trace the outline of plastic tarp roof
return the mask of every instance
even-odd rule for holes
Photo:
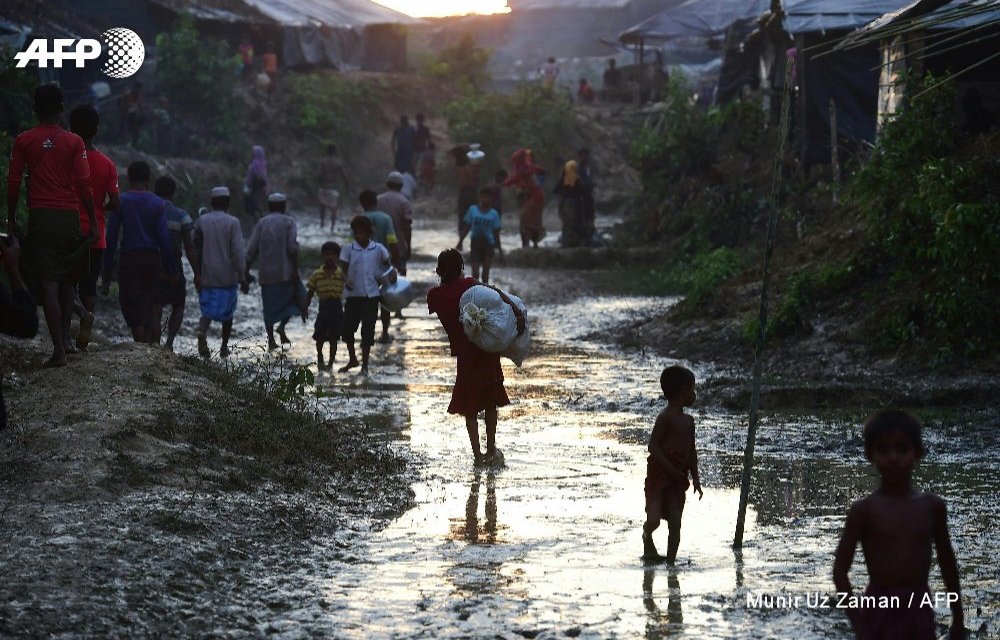
[[[734,22],[752,19],[768,11],[770,4],[769,0],[688,0],[682,4],[655,15],[621,33],[619,37],[623,42],[637,42],[641,39],[649,39],[660,40],[684,37],[712,37],[725,32]]]
[[[319,26],[320,24],[332,27],[361,27],[379,24],[414,24],[422,21],[367,0],[242,0],[248,5],[283,26]]]
[[[837,30],[852,30],[865,26],[888,12],[894,11],[900,7],[904,0],[792,0],[784,3],[784,26],[786,31],[791,34]]]
[[[525,11],[551,9],[582,9],[586,10],[599,9],[622,9],[630,4],[630,0],[508,0],[512,11]]]
[[[915,27],[924,22],[937,23],[946,19],[948,15],[958,10],[966,8],[973,10],[982,9],[975,14],[935,24],[932,28],[953,29],[962,29],[1000,20],[1000,0],[966,0],[962,1],[940,0],[917,0],[897,10],[885,14],[860,30],[859,35],[865,35],[912,19]]]

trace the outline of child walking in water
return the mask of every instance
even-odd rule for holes
[[[316,343],[318,371],[331,371],[336,356],[337,344],[341,337],[343,312],[341,299],[344,288],[343,274],[338,262],[341,246],[334,242],[325,242],[321,248],[323,265],[315,270],[309,277],[307,287],[308,292],[303,307],[303,319],[307,318],[308,310],[314,295],[318,296],[319,308],[314,327],[313,339]],[[329,360],[324,363],[323,344],[330,343]]]
[[[920,422],[913,415],[901,410],[883,410],[868,418],[862,432],[866,458],[874,464],[882,480],[877,491],[851,505],[836,553],[833,574],[839,601],[845,607],[857,638],[864,640],[907,638],[913,640],[933,640],[937,637],[934,620],[933,601],[928,585],[933,541],[946,589],[951,597],[952,622],[949,639],[964,638],[964,615],[961,600],[958,567],[948,531],[945,502],[939,496],[916,490],[912,485],[912,473],[917,462],[924,454]],[[859,600],[853,593],[848,574],[860,540],[869,576],[869,583],[864,595],[874,599]]]
[[[482,284],[474,278],[464,276],[464,262],[460,252],[453,248],[442,252],[438,257],[436,272],[442,281],[440,286],[430,290],[427,296],[429,314],[437,314],[448,336],[452,355],[457,357],[457,374],[448,413],[464,415],[476,466],[486,463],[502,466],[502,455],[496,447],[495,437],[498,418],[497,409],[510,403],[503,385],[503,374],[500,362],[500,354],[483,351],[466,337],[460,319],[459,303],[463,293],[473,286]],[[513,310],[519,335],[525,331],[525,316],[507,295],[491,286]],[[481,452],[477,415],[480,411],[485,411],[487,446],[486,457]]]
[[[668,549],[665,561],[671,564],[675,562],[680,539],[681,519],[686,497],[689,472],[693,483],[693,491],[703,498],[698,471],[693,417],[684,413],[684,408],[692,406],[696,398],[694,373],[685,368],[677,365],[664,368],[660,378],[660,386],[668,404],[657,417],[648,445],[647,474],[644,485],[647,519],[643,526],[644,559],[661,560],[652,539],[652,533],[659,527],[661,519],[666,519],[668,526]]]

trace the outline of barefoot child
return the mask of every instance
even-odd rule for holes
[[[372,239],[374,228],[372,220],[364,215],[358,215],[352,219],[350,226],[356,240],[341,249],[339,263],[344,274],[345,294],[343,325],[343,339],[347,345],[349,360],[339,371],[345,372],[359,365],[354,346],[354,334],[361,325],[361,374],[367,377],[370,351],[374,341],[375,326],[379,313],[380,288],[376,278],[390,267],[390,253],[386,247]]]
[[[469,340],[465,334],[460,321],[459,303],[463,293],[473,286],[480,284],[476,279],[464,277],[464,262],[460,252],[453,248],[440,253],[436,270],[442,285],[429,291],[427,297],[429,313],[437,315],[449,338],[451,352],[457,359],[457,373],[448,413],[464,415],[475,464],[487,462],[501,464],[502,458],[495,446],[495,437],[498,418],[497,409],[510,403],[503,385],[503,374],[500,362],[500,354],[483,351]],[[525,316],[507,295],[494,288],[514,311],[519,335],[525,331]],[[486,458],[481,452],[477,416],[480,411],[485,411],[487,443]]]
[[[307,296],[304,303],[303,314],[304,319],[308,316],[308,310],[314,295],[319,295],[319,308],[314,327],[313,339],[316,343],[318,369],[330,371],[332,367],[341,333],[342,317],[342,307],[341,298],[344,287],[343,274],[337,262],[341,248],[336,242],[325,242],[320,249],[324,264],[310,275],[307,285]],[[324,365],[323,347],[324,343],[330,343],[330,359]]]
[[[951,604],[952,622],[949,638],[964,638],[964,616],[961,601],[958,569],[948,530],[945,503],[939,496],[916,490],[912,485],[913,468],[924,453],[920,422],[912,415],[902,410],[883,410],[869,418],[862,431],[866,458],[873,463],[881,477],[880,489],[851,505],[835,558],[833,575],[838,594],[838,600],[850,604],[854,597],[848,575],[858,541],[862,546],[870,581],[864,596],[874,596],[881,605],[849,607],[847,613],[857,637],[866,640],[905,638],[915,640],[936,639],[933,607],[928,585],[933,541],[946,589],[956,598]]]
[[[645,494],[647,519],[643,527],[644,558],[660,559],[652,540],[652,533],[659,527],[661,519],[666,519],[668,526],[668,549],[665,560],[672,565],[675,561],[680,539],[681,522],[690,472],[694,492],[703,497],[698,471],[693,417],[684,413],[684,408],[692,406],[696,398],[694,373],[685,368],[677,365],[663,369],[660,380],[661,388],[668,404],[658,415],[648,443],[647,475],[645,481]]]
[[[490,271],[495,251],[499,251],[502,257],[502,249],[500,241],[501,221],[498,213],[492,206],[492,192],[490,187],[484,187],[479,192],[477,205],[472,205],[467,212],[462,222],[459,241],[456,246],[459,250],[466,236],[471,233],[471,241],[470,260],[472,268],[472,277],[478,280],[480,276],[480,266],[482,270],[482,283],[487,284],[489,280]]]

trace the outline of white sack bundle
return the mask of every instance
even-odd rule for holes
[[[509,294],[508,295],[525,317],[525,331],[518,337],[515,329],[515,337],[501,355],[511,360],[516,366],[520,367],[530,350],[531,342],[530,333],[527,321],[527,312],[525,304],[519,297]]]
[[[487,352],[502,353],[516,337],[517,325],[513,310],[500,296],[497,292],[487,286],[477,285],[467,290],[462,296],[459,303],[460,320],[465,334],[472,343]]]

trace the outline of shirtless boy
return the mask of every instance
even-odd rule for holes
[[[931,546],[933,541],[946,590],[954,596],[949,639],[964,638],[964,616],[961,602],[958,567],[948,531],[945,502],[938,496],[917,490],[912,485],[912,473],[917,462],[924,454],[921,436],[921,425],[917,418],[903,410],[883,410],[869,418],[862,431],[866,458],[874,464],[881,478],[879,490],[851,505],[835,558],[833,575],[838,594],[838,600],[847,603],[855,601],[848,575],[857,544],[860,540],[869,576],[869,584],[864,595],[875,597],[872,601],[888,605],[849,607],[847,613],[857,638],[864,640],[907,638],[914,640],[935,640],[936,633],[928,583],[931,561]]]
[[[665,560],[672,565],[675,561],[680,539],[681,519],[685,501],[689,472],[693,485],[693,491],[703,497],[698,471],[693,417],[684,413],[684,408],[692,406],[696,398],[694,373],[685,368],[677,365],[665,368],[660,377],[661,388],[668,403],[666,408],[658,415],[649,441],[645,490],[647,520],[643,526],[644,559],[661,560],[652,539],[652,534],[659,526],[662,519],[668,520],[668,550]]]

